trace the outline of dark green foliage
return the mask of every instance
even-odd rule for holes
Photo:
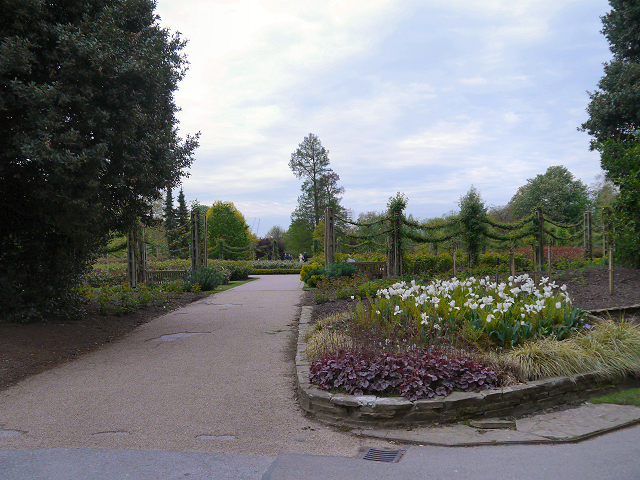
[[[611,12],[604,16],[602,33],[606,35],[614,58],[604,66],[604,74],[598,85],[598,90],[590,94],[590,102],[587,108],[589,119],[580,127],[592,136],[591,148],[601,152],[601,165],[607,176],[619,189],[619,193],[613,205],[617,239],[617,261],[629,266],[640,267],[640,146],[640,94],[640,5],[636,2],[630,2],[623,0],[610,0]]]
[[[105,285],[98,289],[95,296],[98,302],[98,309],[101,314],[108,314],[123,315],[134,312],[143,307],[151,304],[156,305],[164,305],[170,298],[171,290],[163,286],[148,286],[140,283],[137,288],[133,288],[127,285]]]
[[[592,148],[597,148],[597,144],[609,139],[626,140],[630,135],[634,136],[640,126],[640,100],[638,93],[640,86],[640,5],[636,2],[629,2],[625,0],[608,0],[613,10],[603,17],[603,33],[607,36],[614,59],[604,64],[604,73],[595,92],[590,93],[591,100],[587,108],[589,119],[580,127],[592,136]]]
[[[176,252],[178,257],[183,258],[188,258],[189,254],[189,247],[191,239],[190,217],[190,213],[187,207],[183,189],[181,188],[178,197],[178,207],[176,213]]]
[[[287,232],[286,249],[294,255],[307,251],[308,252],[312,251],[313,241],[313,227],[306,224],[303,221],[297,220],[291,223]]]
[[[487,216],[487,211],[485,206],[477,189],[472,186],[468,193],[460,199],[460,207],[459,220],[462,225],[461,234],[461,238],[466,244],[471,266],[477,265],[478,261],[478,256],[482,245],[485,228],[483,221]]]
[[[178,247],[177,242],[178,237],[176,227],[176,211],[173,205],[173,196],[171,187],[168,186],[165,199],[165,207],[163,212],[164,222],[164,227],[166,235],[169,257],[173,258],[177,256]]]
[[[185,289],[192,291],[196,290],[207,291],[213,290],[227,281],[226,277],[221,272],[214,268],[202,267],[200,271],[191,271],[185,283]]]
[[[155,2],[148,0],[111,0],[51,2],[28,0],[2,3],[0,10],[0,209],[3,213],[0,242],[0,309],[6,317],[28,321],[52,315],[73,315],[76,302],[70,293],[112,231],[126,231],[140,217],[151,222],[151,205],[166,187],[176,185],[184,169],[190,165],[197,140],[189,137],[183,142],[177,135],[173,93],[187,66],[181,51],[185,43],[158,25],[154,12]]]
[[[537,207],[541,207],[545,216],[556,222],[567,224],[575,224],[580,222],[585,211],[591,209],[591,203],[588,188],[580,180],[574,179],[574,175],[563,166],[553,166],[548,168],[546,172],[528,180],[526,185],[520,187],[509,203],[509,209],[516,219],[524,218],[532,214]]]
[[[303,141],[295,152],[291,154],[289,165],[297,179],[304,179],[302,187],[302,194],[298,199],[298,206],[292,215],[292,221],[301,221],[309,226],[311,230],[323,219],[325,208],[332,205],[338,214],[341,210],[339,194],[344,193],[344,188],[336,186],[339,176],[329,168],[328,150],[323,147],[318,137],[311,132]]]
[[[337,263],[332,263],[327,266],[325,275],[327,279],[330,279],[338,277],[353,277],[357,272],[357,268],[353,263],[345,262],[335,262]]]

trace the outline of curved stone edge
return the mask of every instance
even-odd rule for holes
[[[592,373],[581,374],[570,377],[554,377],[503,388],[478,392],[453,392],[446,397],[436,397],[432,399],[412,401],[400,397],[357,396],[342,394],[333,394],[319,389],[309,382],[310,363],[306,359],[306,343],[304,339],[310,326],[312,307],[303,305],[299,323],[296,359],[296,376],[298,399],[301,408],[318,419],[334,424],[356,427],[388,427],[425,426],[437,423],[451,423],[477,418],[517,417],[555,406],[588,399],[615,390],[640,386],[640,381],[636,378],[623,379],[618,382]]]

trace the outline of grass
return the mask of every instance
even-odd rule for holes
[[[594,404],[604,404],[602,403],[625,405],[640,406],[640,388],[636,388],[634,389],[630,389],[618,392],[611,393],[603,396],[591,399],[590,402]]]
[[[630,373],[640,373],[640,328],[636,325],[625,321],[619,322],[602,321],[589,330],[584,331],[562,341],[551,338],[539,339],[515,348],[506,355],[518,364],[527,378],[534,379],[553,376],[569,376],[581,373],[596,372],[606,377],[614,378],[623,377]]]
[[[213,290],[207,291],[204,293],[217,293],[228,290],[235,287],[258,279],[254,277],[255,278],[250,278],[245,280],[231,281],[227,284],[221,285],[215,289]]]

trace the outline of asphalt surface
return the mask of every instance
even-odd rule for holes
[[[462,445],[468,434],[489,439],[477,429],[458,431],[462,426],[425,429],[418,438],[413,431],[347,432],[314,421],[302,412],[295,400],[293,352],[303,287],[297,276],[263,276],[257,280],[207,298],[145,324],[124,339],[67,364],[29,378],[0,392],[0,479],[216,479],[425,478],[640,478],[640,427],[631,427],[577,444],[528,446],[508,445],[467,448],[408,445],[400,462],[389,464],[359,458],[366,449],[400,449],[404,441]],[[585,431],[594,433],[628,425],[640,416],[637,410],[623,413],[607,409],[603,412],[580,410],[572,415],[586,423]],[[551,442],[559,426],[571,440],[571,420],[540,419],[539,423],[528,428]],[[491,443],[502,444],[513,431],[491,432]],[[596,426],[596,418],[607,418],[606,427]],[[379,435],[381,439],[357,434]]]

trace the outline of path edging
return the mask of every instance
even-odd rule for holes
[[[384,427],[422,426],[457,422],[473,418],[517,417],[555,406],[588,399],[627,386],[638,386],[638,379],[630,379],[614,384],[611,379],[603,378],[594,373],[580,374],[569,377],[554,377],[504,388],[479,392],[453,392],[446,397],[412,401],[399,397],[358,396],[343,394],[335,394],[319,389],[309,381],[310,364],[306,358],[307,345],[305,337],[310,326],[312,307],[303,305],[299,325],[296,359],[296,378],[299,404],[304,410],[317,418],[334,424],[361,427],[371,426]]]

